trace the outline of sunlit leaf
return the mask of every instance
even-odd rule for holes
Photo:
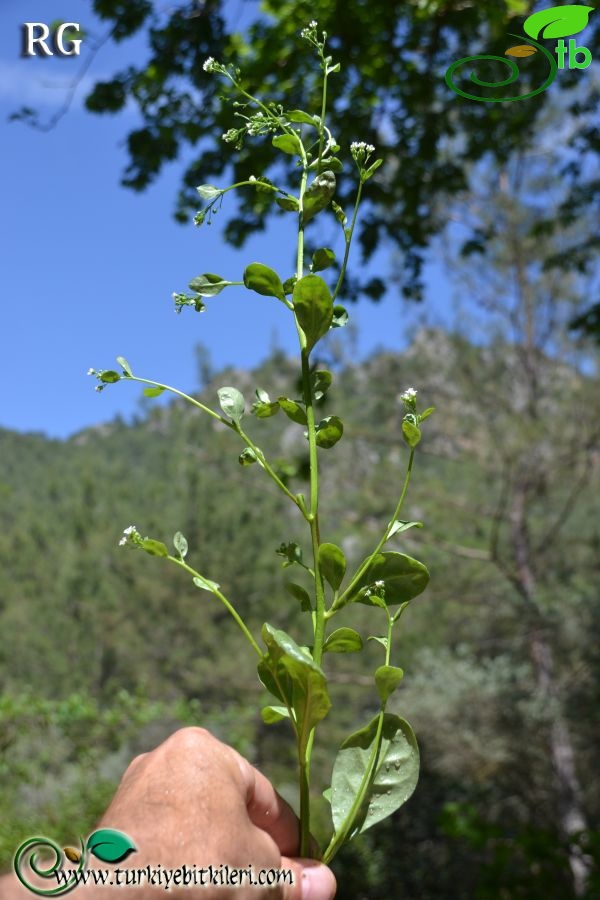
[[[306,337],[308,351],[310,351],[317,341],[329,330],[333,315],[333,305],[329,287],[319,275],[310,274],[297,281],[293,291],[293,301],[296,317]]]
[[[346,560],[343,551],[336,545],[332,543],[324,543],[319,546],[318,555],[319,566],[322,574],[334,591],[338,590],[343,580],[346,569]]]
[[[326,640],[323,649],[327,652],[335,652],[339,653],[356,652],[362,650],[363,644],[361,636],[353,629],[346,627],[341,627],[330,634]]]
[[[276,272],[272,269],[260,263],[252,263],[246,267],[243,277],[244,284],[247,288],[265,296],[272,296],[285,301],[285,296],[282,283]]]
[[[409,723],[395,715],[385,713],[383,721],[381,744],[374,771],[368,783],[365,798],[354,821],[350,836],[363,831],[390,815],[409,799],[417,785],[419,769],[419,752],[415,736]],[[364,728],[354,733],[342,744],[333,768],[331,797],[333,821],[336,833],[341,830],[352,808],[370,762],[376,739],[379,715]]]
[[[316,442],[319,447],[326,449],[332,448],[341,438],[343,434],[343,422],[336,416],[329,416],[320,421],[316,427]]]
[[[402,680],[404,673],[402,669],[398,667],[387,665],[383,665],[378,668],[375,673],[375,681],[378,693],[382,704],[385,704],[387,700]]]
[[[273,146],[281,150],[287,154],[301,156],[302,154],[302,144],[300,138],[293,132],[274,136],[272,142]]]
[[[244,414],[245,406],[244,398],[240,391],[234,387],[227,386],[219,389],[217,392],[221,409],[226,415],[230,416],[233,421],[239,424],[241,418]]]
[[[429,580],[429,574],[427,568],[420,562],[407,555],[393,551],[384,551],[375,555],[370,564],[352,590],[348,600],[366,602],[364,594],[375,582],[383,581],[385,589],[385,604],[389,606],[411,600],[423,592]]]

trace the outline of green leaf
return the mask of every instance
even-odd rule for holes
[[[254,450],[250,447],[246,447],[240,454],[238,458],[239,463],[243,466],[247,466],[256,463],[258,459]]]
[[[365,172],[363,176],[363,181],[368,180],[378,169],[383,163],[383,159],[379,159],[374,162]]]
[[[187,555],[188,549],[188,544],[187,540],[183,534],[179,531],[174,534],[173,543],[175,548],[179,554],[182,560]]]
[[[328,248],[320,248],[315,251],[312,256],[312,266],[313,272],[324,270],[335,264],[336,260],[334,252]]]
[[[311,386],[314,399],[319,400],[326,394],[333,381],[333,377],[332,373],[326,370],[316,370],[311,373]]]
[[[212,592],[219,589],[220,585],[217,583],[201,576],[194,576],[193,581],[194,585],[200,589]]]
[[[245,403],[244,398],[240,391],[233,387],[228,386],[219,389],[217,392],[221,409],[227,415],[238,425],[244,413],[245,409]]]
[[[304,225],[317,214],[328,206],[335,192],[336,186],[336,180],[335,175],[331,170],[326,170],[317,176],[304,194],[303,203],[303,212],[302,216]]]
[[[409,521],[395,520],[392,525],[388,536],[388,540],[393,536],[398,533],[405,531],[413,527],[422,528],[424,523],[417,521]]]
[[[402,679],[404,674],[401,668],[387,665],[383,665],[378,668],[375,673],[375,681],[382,705],[386,703],[389,697],[394,691]]]
[[[115,359],[123,369],[127,376],[132,377],[133,374],[130,366],[127,360],[124,357],[120,356]]]
[[[297,281],[293,291],[293,301],[296,317],[306,337],[308,352],[329,329],[333,315],[333,305],[331,296],[328,286],[320,276],[311,274]]]
[[[310,115],[302,110],[295,109],[295,110],[288,111],[284,114],[290,122],[310,125],[317,128],[319,127],[320,120],[318,117]]]
[[[276,272],[272,269],[260,263],[252,263],[246,267],[243,277],[244,284],[247,288],[265,296],[273,296],[280,300],[285,300],[285,296],[282,283]]]
[[[300,603],[301,611],[306,612],[310,612],[312,609],[312,605],[310,597],[308,593],[304,588],[297,584],[289,581],[286,585],[288,592]]]
[[[388,644],[388,636],[370,636],[366,639],[369,641],[375,641],[379,643],[387,650]]]
[[[297,212],[299,209],[299,204],[298,200],[294,197],[288,196],[282,197],[276,197],[276,202],[280,207],[286,211]]]
[[[342,305],[336,304],[333,309],[333,316],[331,324],[331,328],[335,328],[342,327],[346,326],[349,319],[348,311]]]
[[[594,7],[579,5],[566,5],[542,10],[528,17],[523,26],[525,33],[534,39],[542,38],[553,39],[574,35],[582,31],[587,27],[590,13],[594,10]]]
[[[327,652],[336,652],[340,653],[355,652],[362,650],[363,644],[361,636],[353,629],[346,627],[341,627],[330,634],[326,640],[323,649]]]
[[[289,295],[293,293],[294,287],[297,281],[297,277],[295,275],[283,281],[283,288],[285,295]]]
[[[267,652],[258,666],[259,677],[267,689],[278,699],[293,709],[298,736],[300,754],[304,754],[312,728],[327,715],[331,705],[327,689],[326,676],[307,651],[300,647],[285,632],[266,624],[262,627],[262,635],[267,647]]]
[[[332,448],[341,438],[343,434],[343,423],[337,416],[329,416],[320,421],[316,427],[316,442],[318,446],[327,449]]]
[[[258,418],[268,418],[278,413],[279,409],[279,405],[278,401],[266,402],[257,399],[252,405],[251,412]]]
[[[353,823],[350,835],[362,832],[391,814],[410,798],[417,784],[419,769],[419,752],[415,736],[409,723],[395,715],[386,713],[383,718],[382,739],[375,770],[371,775],[363,802]],[[332,777],[332,814],[335,832],[341,831],[350,812],[368,767],[377,733],[379,715],[364,728],[354,733],[342,744],[334,765]]]
[[[429,574],[427,568],[420,562],[407,555],[393,551],[385,551],[377,554],[373,557],[371,563],[354,587],[349,597],[349,601],[368,602],[368,598],[363,597],[364,592],[377,581],[383,581],[385,586],[385,605],[389,606],[411,600],[423,592],[429,580]]]
[[[197,293],[201,296],[208,297],[215,296],[231,283],[224,279],[220,276],[213,273],[205,273],[192,279],[189,283],[189,288]]]
[[[141,547],[148,553],[153,556],[160,557],[169,557],[168,549],[164,543],[153,539],[146,538],[141,542]]]
[[[429,407],[422,413],[418,416],[418,421],[421,422],[425,420],[435,411],[435,407]]]
[[[113,863],[122,861],[128,854],[137,850],[136,846],[128,835],[114,829],[108,828],[105,828],[94,831],[89,837],[86,844],[86,850],[91,853],[99,860]]]
[[[290,419],[298,424],[306,426],[307,424],[307,420],[306,413],[303,407],[297,402],[284,397],[278,397],[278,404],[284,412]]]
[[[293,155],[302,156],[302,144],[300,139],[296,133],[292,132],[273,137],[272,142],[273,146],[281,150],[287,154]]]
[[[155,398],[159,396],[164,392],[165,388],[161,387],[146,387],[143,392],[144,395],[150,398]]]
[[[411,422],[405,419],[402,423],[402,430],[404,438],[407,444],[412,448],[416,447],[420,441],[421,437],[421,432],[419,428]]]
[[[327,67],[327,72],[328,76],[330,74],[339,73],[341,68],[341,64],[339,61],[338,63],[331,65]]]
[[[348,222],[347,217],[344,211],[341,206],[334,201],[331,202],[332,209],[337,220],[344,228]]]
[[[222,193],[222,190],[215,187],[214,185],[204,184],[197,187],[196,189],[202,199],[207,200],[212,200]]]
[[[334,591],[338,590],[343,580],[346,569],[346,560],[343,551],[336,545],[332,543],[324,543],[319,546],[318,553],[318,558],[319,566],[323,575]]]
[[[265,724],[274,724],[281,721],[285,718],[289,718],[289,712],[286,706],[266,706],[261,711],[261,716]]]
[[[104,383],[115,383],[121,380],[122,376],[118,373],[114,371],[110,370],[104,370],[99,376],[100,380]]]

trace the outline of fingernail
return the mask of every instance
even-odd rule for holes
[[[302,900],[329,900],[334,897],[335,891],[335,880],[333,874],[329,868],[325,865],[316,863],[303,869],[302,875],[301,890]]]

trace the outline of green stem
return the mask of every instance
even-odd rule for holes
[[[357,192],[351,223],[349,229],[344,229],[345,237],[345,252],[343,262],[338,280],[331,299],[335,301],[344,279],[347,266],[352,239],[362,194],[363,184],[361,179]]]
[[[340,830],[334,834],[323,856],[323,862],[329,864],[338,851],[344,844],[353,826],[357,816],[360,811],[376,770],[381,748],[381,740],[385,714],[386,702],[383,701],[378,718],[377,729],[373,746],[359,789],[355,797],[351,808]],[[390,666],[392,631],[394,622],[387,608],[388,626],[385,666]]]
[[[211,592],[221,601],[233,618],[259,657],[262,658],[264,654],[241,617],[231,603],[218,588],[212,588]],[[193,576],[206,580],[201,574],[189,566],[184,561],[173,556],[169,555],[168,559],[189,573]]]
[[[285,495],[300,509],[304,516],[308,519],[306,512],[305,512],[299,499],[289,490],[269,464],[266,459],[263,452],[256,446],[252,440],[239,425],[234,426],[235,429],[250,449],[252,449],[257,457],[259,464]]]
[[[209,415],[229,428],[236,431],[235,425],[211,409],[189,395],[171,386],[152,380],[131,375],[123,376],[122,380],[134,381],[160,388],[174,394],[187,401]]]
[[[412,448],[410,454],[408,465],[401,494],[392,518],[387,527],[381,539],[374,550],[358,569],[350,583],[341,595],[337,599],[332,606],[328,613],[330,615],[344,605],[345,599],[349,594],[369,567],[374,556],[376,556],[388,539],[394,522],[398,517],[405,499],[410,481],[412,470],[415,450]]]

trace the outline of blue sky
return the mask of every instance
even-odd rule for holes
[[[0,122],[2,146],[1,191],[5,234],[0,262],[3,296],[0,311],[0,375],[3,388],[0,406],[0,427],[64,437],[120,414],[127,418],[138,409],[140,389],[123,383],[97,395],[86,372],[89,367],[111,368],[117,355],[125,356],[137,372],[191,391],[197,386],[194,347],[200,342],[209,347],[214,366],[252,367],[268,354],[273,344],[295,353],[295,334],[287,310],[279,303],[233,287],[210,302],[209,311],[200,316],[190,311],[175,315],[170,297],[173,290],[186,290],[188,279],[207,270],[238,281],[247,262],[260,261],[285,271],[294,241],[292,216],[287,233],[281,222],[237,251],[224,244],[217,222],[209,228],[177,225],[171,217],[182,164],[173,163],[147,192],[138,195],[118,185],[126,159],[125,136],[138,122],[137,112],[129,108],[118,116],[95,117],[83,110],[83,98],[93,83],[142,57],[144,46],[141,37],[102,49],[76,94],[70,110],[53,130],[43,134],[20,123],[7,123],[7,115],[26,103],[48,118],[60,107],[70,82],[86,58],[85,42],[80,58],[20,58],[20,25],[24,22],[74,21],[101,34],[106,27],[91,18],[88,3],[63,0],[58,6],[41,0],[4,0],[0,8]],[[398,349],[406,342],[407,324],[423,313],[409,312],[395,293],[378,305],[366,301],[350,307],[361,355],[379,347]],[[230,5],[233,16],[248,8],[240,0]],[[377,261],[379,272],[389,266],[385,252]],[[445,302],[438,274],[435,279],[436,293]]]

